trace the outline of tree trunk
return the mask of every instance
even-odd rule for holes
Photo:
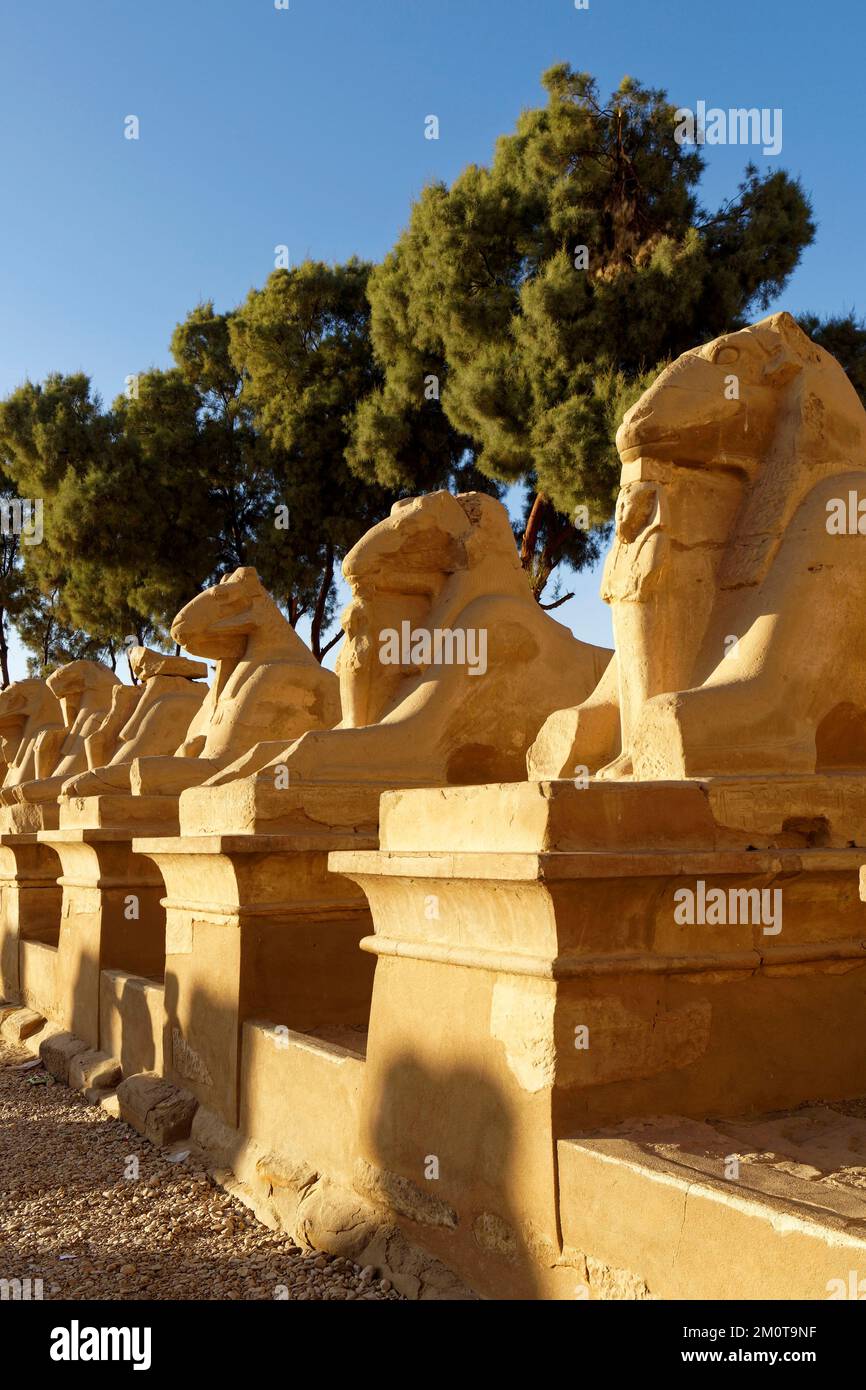
[[[50,616],[47,621],[43,632],[42,655],[42,674],[44,674],[49,664],[52,637],[53,633],[54,621]]]
[[[548,505],[547,499],[540,491],[535,496],[527,521],[521,543],[520,555],[522,567],[528,572],[532,570],[539,534],[545,511]]]
[[[540,604],[540,598],[555,563],[551,563],[549,546],[545,547],[541,556],[537,554],[543,526],[547,523],[548,529],[553,519],[554,510],[549,500],[542,492],[535,495],[521,542],[520,555],[522,567],[527,574],[534,597]]]
[[[311,648],[317,660],[321,661],[325,653],[322,649],[322,625],[324,618],[327,600],[333,579],[334,557],[333,547],[329,544],[326,548],[326,560],[321,583],[318,591],[311,624]]]
[[[4,689],[10,684],[8,664],[8,641],[5,612],[0,607],[0,688]]]
[[[550,500],[543,493],[536,493],[521,542],[520,555],[522,567],[526,571],[534,596],[541,606],[541,596],[553,571],[559,562],[562,549],[571,534],[571,528],[567,521],[554,535],[552,529],[557,514]],[[543,527],[547,537],[540,554],[538,552]],[[549,607],[555,607],[566,599],[561,599]]]

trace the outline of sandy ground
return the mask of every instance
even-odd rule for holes
[[[20,1068],[32,1060],[28,1053],[0,1041],[0,1280],[41,1280],[43,1299],[182,1300],[355,1300],[398,1300],[402,1297],[372,1269],[316,1252],[301,1252],[287,1235],[268,1230],[235,1198],[222,1191],[192,1155],[174,1163],[130,1127],[85,1101],[77,1092],[55,1082],[42,1066]]]

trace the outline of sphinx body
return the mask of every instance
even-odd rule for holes
[[[206,667],[182,658],[164,658],[161,664],[151,655],[148,669],[154,684],[152,700],[146,692],[123,733],[112,761],[64,783],[63,794],[76,797],[128,793],[170,795],[197,784],[263,739],[291,740],[305,730],[336,722],[339,717],[339,693],[336,676],[321,667],[262,586],[255,569],[242,567],[189,602],[175,618],[171,630],[173,639],[194,654],[217,660],[216,676],[210,690],[187,679],[192,669],[202,675]],[[167,683],[182,681],[186,691],[167,691]],[[183,710],[175,697],[183,694]]]
[[[207,675],[207,664],[137,646],[129,650],[130,667],[139,684],[113,692],[112,708],[106,720],[87,741],[87,763],[90,771],[129,765],[136,757],[167,755],[175,751],[179,731],[186,730],[206,699],[208,692],[204,679]]]
[[[624,419],[616,440],[623,466],[614,537],[602,580],[602,597],[612,606],[616,659],[590,699],[557,712],[546,723],[528,756],[530,777],[568,776],[583,764],[602,778],[647,780],[718,775],[803,773],[830,768],[866,768],[866,617],[861,600],[866,568],[866,537],[837,533],[828,523],[839,497],[866,496],[866,413],[839,363],[805,336],[789,314],[777,314],[685,354],[664,371]]]
[[[291,746],[261,746],[210,780],[215,785],[264,768],[259,777],[273,779],[273,767],[286,767],[290,780],[384,784],[389,786],[440,785],[520,779],[524,775],[526,750],[544,719],[572,689],[593,690],[612,653],[581,642],[537,605],[522,569],[505,507],[488,495],[439,492],[395,504],[389,517],[372,528],[346,556],[342,570],[353,596],[342,617],[345,639],[338,661],[343,720],[334,729],[306,733]]]
[[[63,713],[60,702],[46,682],[38,678],[27,678],[13,683],[0,692],[0,728],[5,766],[3,789],[11,788],[37,777],[36,754],[39,739],[49,733],[63,737],[65,732]]]
[[[87,766],[86,741],[105,721],[115,691],[123,688],[118,678],[102,663],[88,660],[76,660],[59,667],[44,682],[59,703],[63,725],[43,729],[34,742],[33,777],[5,786],[0,794],[0,804],[11,805],[21,802],[50,801],[56,799],[65,780]]]

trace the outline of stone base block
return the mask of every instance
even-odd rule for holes
[[[376,933],[361,944],[377,958],[361,1109],[359,1154],[392,1210],[426,1192],[455,1211],[455,1226],[429,1225],[423,1243],[492,1297],[564,1297],[582,1260],[601,1257],[609,1284],[645,1297],[653,1282],[614,1248],[579,1245],[573,1261],[562,1244],[556,1154],[559,1141],[640,1115],[679,1114],[696,1118],[785,1109],[820,1099],[838,1101],[861,1094],[866,1073],[866,906],[858,896],[859,869],[866,855],[866,778],[842,774],[807,777],[729,778],[664,783],[550,782],[392,792],[383,797],[379,851],[331,853],[330,868],[360,884],[370,903]]]
[[[44,840],[57,854],[63,867],[60,882],[63,892],[56,960],[56,1001],[50,1015],[94,1048],[116,1052],[100,1039],[100,982],[102,970],[122,970],[145,977],[161,977],[165,960],[165,914],[161,902],[165,884],[152,863],[134,853],[130,831],[104,829],[63,829],[47,833]]]
[[[100,1016],[99,1033],[101,1050],[118,1059],[125,1076],[145,1072],[163,1075],[165,1068],[165,1015],[164,984],[160,981],[117,970],[102,970],[100,980]]]
[[[235,1127],[238,1123],[242,1025],[252,1019],[269,1019],[283,1034],[366,1024],[372,985],[372,961],[358,946],[371,925],[363,895],[354,885],[327,873],[328,849],[375,844],[372,836],[318,826],[290,834],[233,834],[134,840],[134,850],[155,862],[165,882],[166,933],[165,946],[166,1075]]]
[[[59,822],[59,809],[56,799],[43,802],[17,802],[11,805],[0,807],[0,833],[16,835],[21,834],[31,834],[40,830],[57,829]]]
[[[87,1051],[87,1043],[68,1032],[58,1032],[40,1044],[39,1055],[47,1070],[58,1080],[66,1084],[70,1084],[70,1065],[78,1055]]]
[[[19,986],[18,992],[24,1005],[48,1018],[56,1018],[58,1013],[57,996],[57,947],[49,944],[33,940],[21,940],[18,944]]]
[[[273,1184],[280,1185],[280,1165],[294,1167],[300,1162],[352,1183],[364,1064],[362,1052],[367,1040],[363,1030],[334,1030],[344,1044],[260,1022],[245,1023],[242,1037],[241,1106],[241,1132],[254,1137],[265,1152],[274,1155]]]
[[[128,830],[131,835],[148,834],[176,834],[178,830],[178,797],[174,796],[117,794],[62,798],[59,804],[59,827],[64,830],[72,829],[91,830],[99,829]]]
[[[592,1254],[596,1261],[628,1272],[618,1286],[590,1285],[590,1297],[633,1297],[632,1289],[645,1285],[652,1297],[689,1300],[817,1299],[866,1298],[866,1102],[856,1102],[746,1119],[702,1122],[677,1117],[628,1123],[597,1136],[562,1141],[558,1144],[560,1209],[564,1245]]]
[[[198,1103],[190,1094],[153,1075],[141,1074],[125,1078],[118,1087],[117,1092],[121,1117],[153,1143],[160,1146],[188,1137]]]
[[[118,1061],[106,1053],[87,1049],[74,1055],[69,1065],[69,1085],[86,1093],[96,1091],[103,1094],[114,1089],[121,1080],[121,1068]]]
[[[15,1044],[20,1044],[38,1032],[44,1026],[46,1021],[44,1017],[32,1010],[24,1008],[16,1008],[11,1012],[7,1013],[0,1027],[0,1033],[8,1041]]]
[[[249,834],[326,836],[330,839],[349,834],[376,836],[380,798],[385,786],[373,783],[306,783],[289,781],[287,785],[278,784],[272,768],[254,776],[236,779],[218,786],[191,787],[183,792],[180,799],[180,827],[183,836]]]

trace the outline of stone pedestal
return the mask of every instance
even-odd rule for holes
[[[45,991],[28,968],[22,949],[22,942],[36,942],[50,950],[56,947],[59,935],[61,890],[57,882],[60,868],[56,855],[47,847],[39,844],[36,833],[21,834],[3,833],[0,837],[0,992],[8,998],[29,1003],[31,1007],[41,1008]],[[30,1003],[30,995],[39,996],[36,1002]]]
[[[866,907],[858,898],[858,872],[866,842],[866,778],[837,776],[673,783],[551,782],[389,793],[382,798],[380,851],[331,855],[330,867],[365,888],[376,931],[362,946],[377,956],[362,1106],[361,1157],[370,1185],[385,1194],[428,1246],[482,1289],[532,1294],[571,1262],[560,1236],[556,1141],[629,1116],[734,1114],[862,1093],[866,1064]],[[720,922],[716,889],[724,895],[726,922]]]
[[[161,898],[164,886],[152,863],[132,852],[132,835],[122,836],[111,830],[79,830],[40,832],[61,861],[62,902],[56,968],[56,1021],[94,1047],[99,1047],[99,1000],[101,971],[121,968],[137,975],[160,978],[163,969],[165,930]]]
[[[178,831],[178,795],[167,795],[98,794],[90,796],[62,798],[59,809],[59,827],[65,830],[84,829],[99,829],[129,831],[132,835],[149,833],[172,834]]]
[[[62,898],[56,969],[56,1008],[51,1017],[95,1048],[100,1045],[100,977],[102,970],[121,970],[136,976],[161,979],[164,970],[165,916],[161,901],[165,886],[153,862],[134,853],[132,841],[137,828],[162,829],[154,807],[147,807],[149,818],[137,818],[142,808],[132,808],[135,797],[104,797],[80,798],[60,805],[60,829],[41,831],[37,839],[56,853],[60,861]],[[176,801],[162,815],[162,826],[176,824]]]
[[[166,1075],[234,1127],[238,1122],[241,1032],[245,1022],[254,1019],[272,1026],[274,1048],[283,1048],[288,1033],[363,1027],[367,1021],[373,972],[371,959],[358,949],[371,927],[366,901],[356,885],[327,873],[329,850],[375,847],[379,788],[295,785],[279,791],[254,778],[220,787],[192,789],[181,797],[181,836],[135,839],[135,852],[152,860],[165,880],[166,933],[165,1000],[167,1032]]]
[[[0,829],[3,833],[18,834],[34,834],[43,829],[57,828],[59,824],[59,808],[56,799],[44,801],[23,801],[0,807]]]

